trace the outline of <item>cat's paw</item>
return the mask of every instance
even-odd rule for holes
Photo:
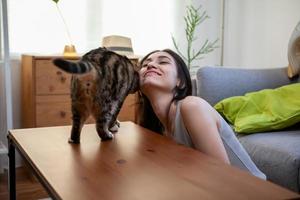
[[[110,132],[107,132],[107,133],[99,135],[102,141],[109,140],[113,139],[114,135]]]
[[[109,132],[110,131],[114,133],[117,132],[120,126],[120,122],[117,120],[115,121],[113,126],[109,128]]]
[[[119,126],[116,124],[109,129],[109,130],[114,133],[118,131]]]
[[[69,143],[79,144],[81,142],[78,140],[74,140],[70,138],[68,140]]]

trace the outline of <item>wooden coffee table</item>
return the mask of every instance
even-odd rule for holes
[[[9,149],[10,199],[16,199],[15,174],[15,148],[19,151],[23,158],[31,166],[34,173],[53,199],[79,200],[90,199],[127,200],[142,199],[161,200],[172,199],[251,199],[284,199],[300,197],[299,195],[286,189],[267,181],[264,181],[236,168],[225,164],[198,151],[177,144],[169,138],[159,135],[130,122],[122,122],[121,127],[113,140],[101,142],[93,124],[84,126],[80,145],[67,143],[71,127],[67,126],[13,130],[9,131]]]

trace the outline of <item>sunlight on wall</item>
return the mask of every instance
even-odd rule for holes
[[[266,0],[250,0],[246,1],[232,0],[227,1],[225,28],[224,65],[228,65],[251,68],[261,68],[282,67],[286,67],[288,63],[287,53],[288,43],[293,30],[300,18],[300,11],[299,13],[300,4],[299,0],[280,1]]]
[[[142,0],[128,0],[124,1],[116,0],[102,0],[104,1],[94,0],[85,1],[77,0],[61,0],[58,4],[68,25],[72,38],[78,52],[83,52],[89,49],[97,47],[102,44],[102,38],[107,35],[123,35],[132,38],[133,47],[136,54],[143,54],[153,49],[168,48],[172,48],[171,34],[174,25],[173,0],[163,0],[165,1],[155,0],[150,1]],[[24,1],[16,0],[9,0],[9,28],[11,52],[17,53],[32,52],[44,53],[48,54],[55,53],[62,53],[64,45],[68,43],[65,30],[61,19],[57,11],[55,4],[52,0],[28,0]]]
[[[63,51],[64,45],[68,43],[65,30],[61,19],[56,8],[55,3],[51,0],[28,0],[24,1],[16,0],[8,0],[10,46],[11,52],[18,53],[30,52],[41,53],[60,53]],[[85,1],[77,0],[60,0],[59,5],[71,33],[71,35],[77,49],[85,49],[86,43],[86,33],[85,29],[86,25],[85,12]]]
[[[171,0],[128,0],[124,1],[120,0],[90,0],[86,1],[78,0],[60,0],[58,4],[69,28],[74,43],[78,52],[83,53],[90,49],[98,47],[102,45],[102,37],[109,35],[123,35],[131,38],[134,51],[136,55],[143,55],[155,49],[174,48],[171,35],[174,35],[181,46],[185,49],[185,30],[183,17],[186,11],[185,7],[193,1]],[[64,45],[68,44],[68,40],[62,20],[59,15],[54,2],[51,0],[28,0],[24,1],[18,0],[10,0],[8,5],[9,7],[9,28],[11,52],[19,54],[24,53],[34,53],[49,54],[62,53]],[[198,6],[202,4],[212,18],[200,26],[199,33],[199,38],[203,40],[207,38],[212,39],[219,38],[219,5],[219,1],[212,1],[203,0],[192,2]],[[220,54],[218,49],[204,59],[200,61],[196,64],[204,65],[206,61],[213,64],[219,63]],[[198,46],[198,41],[194,44]]]
[[[102,3],[102,12],[95,15],[92,17],[100,17],[102,22],[101,27],[101,35],[99,35],[98,43],[101,44],[102,37],[109,35],[121,35],[129,37],[132,39],[133,48],[136,54],[144,54],[154,49],[169,48],[172,46],[171,36],[171,32],[174,28],[173,4],[174,4],[172,0],[163,0],[165,1],[155,0],[150,1],[142,0],[128,0],[124,1],[116,0],[104,0]],[[90,26],[94,26],[91,23]]]

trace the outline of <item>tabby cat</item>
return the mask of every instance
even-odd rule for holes
[[[58,67],[68,73],[72,73],[71,85],[72,115],[72,119],[73,123],[69,142],[74,143],[80,143],[80,133],[86,119],[87,119],[91,113],[96,122],[96,129],[101,140],[108,140],[113,138],[112,132],[118,131],[119,123],[117,120],[117,116],[125,99],[128,94],[136,92],[138,88],[139,78],[138,74],[130,60],[126,57],[100,47],[87,53],[77,62],[73,62],[58,58],[53,60],[53,63]]]

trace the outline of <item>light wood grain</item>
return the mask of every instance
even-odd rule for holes
[[[152,132],[130,122],[123,122],[119,131],[113,140],[101,142],[96,132],[94,125],[84,125],[80,145],[71,144],[67,142],[70,130],[70,126],[28,129],[11,130],[9,136],[36,171],[53,194],[55,198],[68,200],[87,199],[131,200],[136,199],[170,199],[174,200],[191,199],[286,199],[300,196],[270,182],[264,181],[236,168],[232,167],[192,149],[177,144],[170,139]]]
[[[71,108],[70,97],[69,95],[49,95],[45,96],[37,96],[36,99],[36,126],[38,127],[53,126],[66,125],[70,125],[72,122]]]
[[[68,125],[72,124],[71,102],[70,95],[42,95],[40,96],[36,96],[36,127],[56,126],[63,125]],[[91,116],[87,119],[86,124],[93,123],[95,121],[92,116]]]
[[[26,128],[27,127],[35,127],[35,89],[34,85],[35,81],[33,77],[34,77],[33,61],[33,57],[32,56],[22,55],[22,59],[21,78],[21,108],[21,115],[22,127]]]
[[[63,94],[70,94],[70,90],[71,74],[68,74],[64,72],[58,68],[53,64],[51,59],[47,60],[35,60],[35,64],[36,68],[35,67],[36,88],[36,95]]]

